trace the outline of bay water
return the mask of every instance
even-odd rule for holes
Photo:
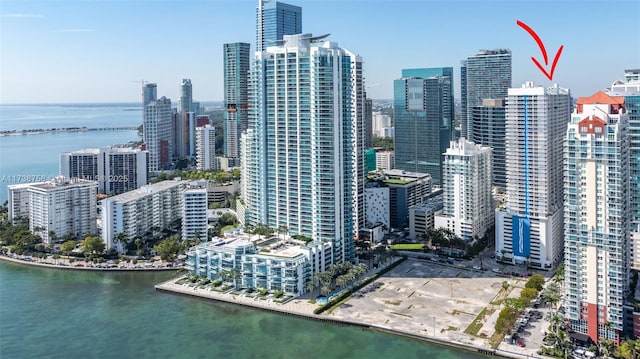
[[[485,358],[477,354],[350,326],[335,325],[296,317],[264,312],[240,306],[157,292],[152,286],[177,274],[170,272],[95,272],[40,268],[0,261],[0,358],[308,358]],[[7,198],[6,186],[12,184],[7,180],[29,175],[51,177],[58,174],[58,160],[60,152],[124,143],[141,139],[135,130],[98,132],[56,133],[0,137],[0,180],[0,199],[3,203]],[[0,131],[11,130],[70,127],[138,126],[141,122],[141,113],[137,104],[84,104],[80,105],[40,105],[0,106]]]

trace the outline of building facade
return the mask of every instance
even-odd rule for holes
[[[458,237],[468,242],[485,237],[487,230],[494,224],[494,209],[492,205],[492,182],[491,178],[492,160],[492,152],[491,148],[475,144],[461,137],[458,141],[452,141],[450,146],[445,155],[443,177],[443,189],[444,193],[443,210],[435,216],[435,227],[449,229]]]
[[[249,105],[248,94],[248,87],[250,64],[250,43],[228,43],[223,45],[224,81],[224,131],[225,136],[224,149],[224,153],[225,157],[236,159],[240,157],[240,139],[241,133],[247,129],[248,123],[248,109]]]
[[[472,119],[471,123],[473,127],[470,135],[469,140],[475,143],[492,148],[492,178],[493,186],[500,192],[504,192],[506,188],[505,138],[505,103],[504,99],[484,99],[481,106],[474,106],[472,110]]]
[[[434,186],[441,186],[443,154],[453,138],[455,117],[454,116],[453,69],[450,67],[440,68],[402,69],[402,78],[394,81],[394,100],[395,168],[407,171],[431,174]]]
[[[369,186],[365,189],[366,207],[366,223],[371,224],[382,223],[388,231],[391,227],[390,216],[390,204],[389,187],[382,187],[375,185],[377,186]]]
[[[441,189],[431,193],[425,201],[409,208],[409,238],[413,240],[420,240],[425,233],[431,228],[435,228],[435,214],[443,209],[443,192]]]
[[[143,134],[143,140],[149,155],[148,162],[148,167],[149,171],[157,171],[170,168],[174,151],[174,137],[173,135],[174,113],[171,107],[171,100],[165,97],[159,99],[148,103],[145,107],[144,111]]]
[[[520,88],[509,88],[506,106],[505,144],[507,185],[506,190],[507,200],[506,205],[497,209],[495,218],[496,232],[496,258],[516,264],[525,264],[535,268],[550,269],[557,265],[562,257],[563,247],[563,140],[571,114],[571,99],[569,90],[556,86],[547,88],[528,82]]]
[[[178,110],[179,113],[186,112],[195,112],[193,104],[192,88],[192,84],[190,79],[182,79],[180,89],[180,95],[181,93]]]
[[[269,46],[275,45],[277,41],[282,40],[285,35],[293,35],[302,33],[302,11],[301,7],[270,0],[258,0],[258,5],[256,13],[256,51],[264,51]]]
[[[331,243],[327,242],[314,241],[307,244],[288,238],[283,241],[277,239],[275,244],[273,238],[258,244],[245,234],[235,234],[223,239],[215,238],[210,242],[202,243],[189,252],[186,268],[190,273],[214,280],[224,278],[230,273],[237,273],[235,278],[231,279],[236,288],[262,288],[277,291],[283,291],[286,295],[298,296],[306,292],[306,283],[312,280],[314,274],[325,271],[331,263],[332,254]]]
[[[120,233],[124,234],[128,240],[133,240],[138,237],[153,237],[153,232],[177,226],[183,215],[183,206],[182,202],[184,198],[183,192],[188,182],[179,180],[167,180],[155,184],[144,186],[139,189],[104,199],[100,202],[101,210],[102,238],[107,250],[114,248],[120,253],[124,252],[125,244],[119,241]]]
[[[196,128],[196,168],[199,170],[204,170],[217,169],[215,153],[215,127],[210,125]]]
[[[507,91],[512,85],[512,61],[511,50],[505,49],[483,50],[478,51],[475,55],[467,58],[463,63],[461,69],[461,136],[472,140],[474,127],[473,120],[473,111],[475,106],[481,106],[484,99],[504,99],[507,95]]]
[[[290,234],[301,234],[323,242],[332,242],[335,253],[334,260],[339,263],[353,258],[353,239],[360,223],[364,223],[364,181],[363,114],[364,92],[361,58],[336,44],[308,34],[286,36],[281,44],[256,53],[252,71],[252,103],[249,115],[249,127],[243,138],[242,177],[242,197],[244,221],[249,224],[266,224],[274,229],[286,225]]]
[[[599,92],[590,97],[579,98],[566,133],[566,140],[564,149],[565,169],[564,193],[565,197],[565,249],[566,315],[572,330],[589,336],[594,343],[604,338],[620,343],[623,329],[623,305],[628,294],[630,273],[629,202],[629,123],[624,104],[624,97],[614,97]]]
[[[409,210],[411,207],[421,203],[429,196],[432,190],[432,182],[430,174],[409,172],[399,170],[383,171],[383,174],[378,181],[381,185],[389,188],[389,198],[390,224],[392,228],[403,228],[409,224]]]
[[[60,175],[66,178],[75,178],[98,182],[98,193],[107,194],[119,194],[133,190],[147,184],[148,178],[148,169],[147,165],[148,155],[147,151],[131,148],[104,147],[92,149],[86,149],[60,154]]]
[[[395,151],[376,151],[375,155],[376,157],[376,170],[390,170],[394,169],[395,157]]]
[[[183,192],[182,209],[182,240],[195,240],[206,241],[207,237],[207,220],[208,198],[208,193],[207,182],[205,179],[204,181],[194,181],[189,183]]]
[[[9,204],[11,220],[15,220],[17,216],[27,216],[29,220],[29,229],[35,234],[39,235],[45,244],[51,244],[57,239],[69,234],[76,238],[83,238],[87,235],[95,235],[97,231],[97,209],[96,204],[97,182],[79,179],[68,179],[60,176],[46,182],[8,186],[10,203]]]
[[[632,230],[635,232],[640,232],[640,135],[640,69],[629,69],[625,71],[625,77],[623,81],[615,81],[608,92],[612,96],[620,96],[624,97],[625,105],[625,109],[629,117],[630,131],[629,129],[630,143],[630,180],[630,193],[631,201],[630,205]]]

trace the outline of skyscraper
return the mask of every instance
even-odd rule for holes
[[[170,99],[163,96],[159,99],[148,103],[145,107],[144,113],[143,132],[143,139],[147,150],[149,154],[148,166],[150,171],[157,171],[169,168],[174,151],[173,120],[174,116]]]
[[[445,154],[443,169],[443,189],[444,195],[442,212],[435,215],[435,227],[449,229],[464,240],[470,242],[477,238],[484,237],[488,228],[494,223],[494,212],[492,204],[491,179],[491,167],[492,152],[491,148],[475,144],[463,138],[453,141]]]
[[[269,46],[276,45],[276,41],[282,40],[284,35],[302,34],[302,11],[301,7],[275,1],[267,0],[258,0],[258,5],[256,15],[257,30],[256,33],[256,51],[263,51]]]
[[[224,133],[225,137],[224,146],[224,151],[225,157],[238,159],[240,156],[240,138],[242,131],[246,130],[248,122],[248,86],[250,63],[250,45],[247,43],[229,43],[223,45],[224,79],[224,104],[225,108],[224,117]]]
[[[147,84],[143,84],[143,96],[142,101],[143,109],[151,102],[156,100],[157,98],[157,84],[153,83],[145,83]]]
[[[461,70],[461,97],[462,101],[461,112],[461,136],[476,142],[473,138],[473,125],[469,123],[473,120],[472,113],[474,107],[482,105],[483,99],[504,99],[507,95],[507,89],[511,87],[512,83],[512,59],[510,50],[506,49],[483,50],[478,51],[476,55],[469,57],[462,63]]]
[[[206,124],[205,126],[196,128],[196,148],[197,146],[196,154],[196,166],[198,170],[205,170],[216,169],[215,146],[215,127]]]
[[[244,207],[238,210],[244,213],[245,223],[250,225],[265,224],[272,228],[286,227],[289,235],[301,234],[320,241],[334,243],[334,263],[353,259],[353,238],[357,233],[360,217],[364,220],[364,154],[362,148],[364,93],[361,58],[336,44],[307,34],[285,36],[279,46],[269,47],[265,52],[256,52],[251,76],[252,88],[249,126],[242,140],[242,192]]]
[[[372,99],[367,98],[365,102],[364,120],[365,122],[365,137],[364,148],[372,148],[373,146],[373,111],[372,113],[373,108],[373,104]]]
[[[631,201],[630,205],[632,230],[640,233],[640,69],[629,69],[625,71],[625,77],[624,81],[617,81],[613,83],[608,93],[612,96],[623,96],[625,109],[628,114],[630,127],[629,133],[630,139],[630,195]]]
[[[565,168],[564,191],[565,201],[564,218],[565,250],[566,316],[573,331],[588,335],[595,344],[603,337],[619,344],[624,326],[623,307],[628,293],[630,280],[629,205],[629,139],[628,135],[629,125],[624,103],[625,97],[613,97],[599,91],[591,97],[579,98],[567,129],[564,150]]]
[[[504,261],[509,261],[515,264],[526,264],[534,268],[549,269],[558,264],[562,256],[563,244],[563,165],[562,155],[564,136],[570,116],[571,99],[569,90],[557,86],[546,88],[528,82],[521,88],[509,88],[507,99],[505,133],[506,139],[506,190],[507,200],[506,207],[496,211],[496,256]]]
[[[472,110],[472,136],[468,139],[477,144],[493,148],[492,157],[492,173],[493,185],[503,192],[506,188],[505,149],[505,99],[484,99],[481,106],[474,106]]]
[[[195,112],[193,107],[192,88],[192,84],[190,79],[182,79],[180,90],[181,95],[180,100],[178,112]]]
[[[453,71],[451,67],[440,68],[402,69],[402,78],[394,81],[395,152],[395,168],[411,172],[427,173],[431,175],[434,186],[441,187],[443,155],[453,137],[454,114]]]

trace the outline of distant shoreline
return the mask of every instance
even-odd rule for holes
[[[139,128],[136,126],[119,126],[115,127],[100,127],[96,128],[80,127],[55,128],[47,129],[36,129],[14,130],[0,131],[0,137],[9,136],[32,135],[55,133],[81,132],[100,131],[123,131],[136,130]]]

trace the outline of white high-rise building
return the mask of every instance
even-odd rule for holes
[[[148,178],[147,157],[149,152],[138,149],[110,147],[86,149],[60,154],[60,175],[66,178],[76,178],[98,182],[98,193],[111,194],[118,194],[133,190],[147,184]]]
[[[18,216],[29,216],[29,229],[36,234],[40,235],[44,243],[49,244],[53,242],[52,234],[61,239],[66,234],[71,233],[74,237],[83,239],[85,235],[96,235],[97,208],[96,204],[97,182],[78,179],[72,179],[61,177],[55,177],[52,181],[8,186],[11,212],[11,221]]]
[[[625,106],[625,98],[621,96],[609,96],[601,91],[590,97],[579,98],[567,129],[564,150],[564,187],[565,281],[566,285],[565,314],[573,331],[588,335],[595,344],[604,338],[618,343],[623,336],[624,323],[623,310],[630,284],[630,222],[631,218],[629,188],[630,169],[629,158],[630,151],[629,120]]]
[[[388,129],[392,129],[391,122],[391,117],[388,115],[384,115],[379,112],[374,112],[372,115],[372,128],[373,136],[380,137],[393,137],[388,135]]]
[[[444,155],[443,172],[443,189],[444,193],[443,210],[435,216],[434,220],[436,228],[446,228],[454,232],[456,236],[466,241],[484,237],[488,228],[494,223],[494,212],[492,204],[492,148],[474,144],[461,137],[458,141],[452,141]]]
[[[308,34],[284,36],[278,46],[267,47],[266,51],[256,53],[251,75],[252,91],[248,130],[242,140],[242,153],[243,199],[245,206],[244,219],[247,224],[266,224],[273,228],[286,227],[291,235],[300,234],[325,242],[333,242],[335,263],[353,259],[353,239],[360,225],[364,226],[364,91],[361,58],[336,44]]]
[[[550,269],[559,263],[562,257],[563,245],[563,167],[562,152],[563,140],[570,117],[571,99],[569,90],[555,86],[547,88],[528,82],[520,88],[509,88],[506,106],[505,142],[506,164],[506,207],[497,209],[495,218],[496,234],[496,257],[517,264],[527,264],[534,268]]]
[[[215,146],[215,127],[209,125],[196,128],[196,166],[198,170],[203,170],[216,169]]]
[[[394,169],[394,165],[395,159],[394,151],[376,151],[376,170],[390,170]]]
[[[196,181],[189,183],[183,193],[182,222],[182,240],[191,240],[196,239],[203,241],[207,241],[207,211],[208,207],[207,186],[207,180],[203,181]]]
[[[183,193],[188,181],[174,180],[167,180],[155,184],[143,186],[139,189],[101,200],[102,237],[106,249],[116,248],[121,254],[124,250],[124,243],[119,243],[120,232],[130,241],[137,237],[151,236],[154,229],[159,230],[165,229],[177,224],[177,221],[182,219],[183,213]]]
[[[149,154],[148,165],[149,171],[157,171],[168,168],[171,164],[174,147],[173,124],[174,113],[172,108],[170,99],[162,96],[160,99],[149,102],[144,109],[143,136],[144,143]]]

